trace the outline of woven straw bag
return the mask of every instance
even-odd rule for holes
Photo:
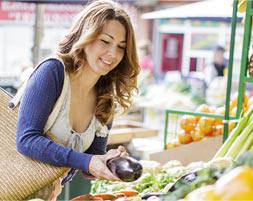
[[[0,200],[21,200],[36,192],[50,184],[60,177],[64,175],[69,169],[64,167],[57,167],[37,161],[31,159],[17,152],[16,147],[16,125],[18,113],[18,107],[11,109],[7,106],[12,98],[12,96],[2,89],[0,87]],[[54,112],[54,114],[49,117],[49,119],[54,119],[58,111]],[[50,127],[47,124],[46,127]],[[59,98],[57,102],[59,102]]]

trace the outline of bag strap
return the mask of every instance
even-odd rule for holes
[[[51,127],[55,121],[58,115],[62,105],[64,101],[65,96],[66,97],[69,85],[70,82],[68,73],[64,70],[64,81],[62,91],[59,97],[56,102],[52,111],[48,118],[48,119],[44,128],[44,133],[46,133]],[[62,60],[61,59],[57,59],[61,61],[65,70],[65,66]]]
[[[46,133],[51,127],[56,119],[64,100],[65,96],[66,96],[69,84],[69,77],[68,73],[64,70],[64,79],[62,91],[56,102],[52,111],[48,118],[48,119],[44,128],[44,133]],[[60,61],[64,67],[65,70],[65,66],[64,63],[62,59],[56,56],[51,56],[49,57],[48,57],[38,64],[33,70],[31,74],[25,81],[19,89],[15,96],[12,98],[8,105],[10,107],[8,108],[14,109],[18,106],[21,100],[23,94],[26,88],[28,81],[35,71],[39,68],[42,63],[50,59],[56,59]]]

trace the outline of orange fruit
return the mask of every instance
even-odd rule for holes
[[[209,113],[210,113],[210,111],[209,106],[205,104],[201,104],[201,105],[197,107],[196,112]]]
[[[249,107],[247,106],[248,107],[244,106],[243,107],[243,112],[244,114],[248,111]]]
[[[249,102],[249,98],[245,93],[244,95],[243,102],[243,106],[246,107],[248,107]]]
[[[216,114],[223,115],[225,114],[225,107],[218,107],[215,111]],[[223,120],[220,118],[216,118],[214,124],[215,125],[223,125]]]
[[[213,136],[223,135],[224,131],[224,126],[222,125],[217,125],[213,127],[212,137]]]
[[[197,118],[195,116],[189,115],[183,115],[183,116],[180,121],[180,126],[185,132],[190,133],[196,126],[197,122]]]
[[[235,107],[237,107],[238,95],[238,93],[235,93],[232,97],[230,103],[230,110],[231,110]],[[249,101],[249,97],[245,94],[244,93],[243,100],[243,105],[244,107],[248,107]]]
[[[196,110],[196,112],[207,113],[215,113],[216,108],[212,106],[209,106],[205,104],[201,104]]]
[[[216,126],[217,125],[223,125],[223,120],[219,118],[216,118],[214,121],[214,125]]]
[[[192,142],[192,138],[190,134],[186,133],[183,131],[181,131],[178,135],[178,139],[179,143],[183,144],[187,144],[191,142]]]
[[[235,117],[236,116],[237,108],[238,107],[233,107],[235,108],[231,108],[229,114],[230,116]]]
[[[199,127],[201,132],[205,135],[206,135],[210,134],[213,130],[213,125],[214,127],[215,120],[214,118],[202,117],[201,117],[198,123],[199,123]]]
[[[229,127],[228,125],[229,128],[228,129],[230,133],[235,127],[236,125],[236,123],[231,121],[230,123],[229,121]]]
[[[200,127],[196,127],[195,130],[191,131],[191,134],[190,132],[193,141],[199,141],[203,139],[204,137],[204,135],[199,128]]]
[[[237,106],[237,100],[235,101],[236,100],[231,100],[230,103],[230,110],[231,110],[235,107]]]

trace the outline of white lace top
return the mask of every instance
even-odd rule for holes
[[[71,148],[79,152],[84,152],[89,148],[92,143],[94,139],[95,135],[101,137],[105,137],[108,135],[109,131],[106,126],[107,125],[103,126],[102,125],[98,119],[94,115],[91,120],[87,128],[84,132],[80,133],[77,132],[72,130],[70,126],[69,119],[70,101],[71,93],[70,86],[69,84],[67,94],[62,105],[58,115],[54,123],[50,129],[50,134],[54,137],[55,141],[63,145],[63,146]]]

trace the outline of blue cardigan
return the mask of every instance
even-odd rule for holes
[[[93,154],[104,154],[106,151],[107,138],[99,137],[95,136],[93,143],[85,153],[80,153],[69,148],[64,147],[55,143],[44,136],[43,130],[49,116],[59,96],[60,96],[63,85],[64,77],[64,67],[61,62],[55,59],[51,59],[42,63],[40,67],[36,70],[30,78],[20,104],[18,118],[16,134],[16,142],[17,150],[24,155],[32,158],[55,166],[60,166],[73,168],[88,172],[89,163]],[[110,129],[112,125],[108,125],[108,129]]]

